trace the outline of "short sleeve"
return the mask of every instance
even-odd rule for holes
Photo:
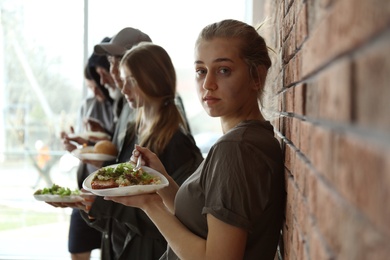
[[[270,198],[270,188],[271,184],[270,172],[267,166],[266,161],[260,148],[254,146],[249,143],[233,141],[227,141],[218,143],[214,146],[209,157],[202,174],[201,184],[203,187],[205,195],[205,205],[202,212],[204,214],[211,214],[215,217],[227,223],[250,231],[253,227],[256,220],[260,218],[265,209]]]

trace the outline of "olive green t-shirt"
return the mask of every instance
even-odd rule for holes
[[[206,240],[208,231],[206,215],[211,214],[218,219],[231,225],[242,228],[248,232],[248,237],[244,259],[274,259],[279,238],[283,218],[285,193],[284,189],[283,162],[280,144],[274,136],[273,128],[269,122],[253,121],[246,121],[241,123],[222,136],[211,149],[207,157],[195,172],[186,181],[180,188],[175,199],[175,213],[178,219],[191,231]],[[179,259],[169,247],[168,250],[161,259]]]

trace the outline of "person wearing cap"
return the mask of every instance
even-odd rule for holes
[[[111,140],[118,150],[118,156],[115,160],[107,162],[97,162],[87,161],[87,163],[91,163],[98,167],[106,166],[111,164],[118,163],[126,158],[127,161],[129,152],[125,144],[125,139],[130,140],[134,135],[134,110],[128,106],[124,96],[121,92],[123,85],[118,69],[120,61],[126,50],[130,48],[134,45],[144,41],[148,42],[152,41],[148,35],[137,29],[129,27],[120,30],[120,31],[107,42],[102,42],[94,46],[94,54],[107,57],[109,62],[109,75],[107,75],[107,71],[99,68],[97,70],[103,82],[110,90],[116,101],[114,106],[115,114],[115,123],[113,135]],[[111,90],[113,85],[115,86],[115,91]]]
[[[148,35],[137,29],[127,27],[120,31],[107,42],[102,42],[94,46],[94,55],[106,57],[109,62],[109,71],[99,66],[95,69],[100,74],[101,83],[105,85],[109,90],[111,95],[116,101],[114,107],[116,116],[114,129],[111,141],[118,148],[118,155],[116,159],[104,162],[96,161],[84,160],[85,163],[93,165],[98,168],[118,163],[130,161],[129,160],[134,145],[129,145],[134,142],[135,132],[135,115],[134,110],[128,105],[124,95],[121,92],[123,85],[119,71],[119,63],[125,52],[133,46],[141,42],[150,42],[152,41]],[[87,224],[96,229],[102,232],[101,257],[106,260],[115,259],[119,259],[119,255],[123,254],[123,259],[127,259],[126,254],[123,250],[135,234],[130,228],[111,217],[107,222],[105,219],[92,219],[88,214],[81,214]],[[126,216],[127,209],[120,204],[113,205],[109,205],[99,197],[91,206],[90,211],[100,211],[108,217],[116,208],[115,212],[124,211],[119,215]],[[165,240],[162,240],[162,245],[157,253],[158,255],[161,250],[165,250],[166,244]],[[156,247],[159,243],[155,243],[152,247]],[[151,249],[150,254],[155,253]],[[115,90],[111,87],[114,86]],[[117,218],[121,217],[115,216]]]
[[[110,63],[110,72],[117,86],[121,91],[123,83],[120,77],[119,68],[119,64],[123,56],[127,50],[131,48],[135,44],[142,42],[152,42],[151,38],[146,34],[139,30],[131,27],[126,27],[120,31],[114,36],[110,42],[103,42],[99,44],[94,46],[94,53],[100,55],[107,55]],[[175,103],[178,107],[179,110],[186,121],[187,127],[190,131],[190,128],[181,96],[176,93],[175,99]]]
[[[120,114],[122,110],[124,99],[123,101],[123,96],[120,90],[116,85],[116,83],[110,71],[110,64],[108,60],[106,55],[96,54],[94,53],[89,59],[90,68],[91,74],[96,74],[100,79],[100,84],[104,86],[108,91],[110,97],[113,101],[112,107],[113,105],[114,120],[113,118],[114,123],[110,129],[106,129],[102,126],[92,120],[88,120],[87,124],[89,125],[92,131],[98,131],[105,132],[112,136],[115,130],[115,125],[119,118]],[[109,43],[112,39],[106,36],[101,43]]]
[[[153,95],[150,91],[144,91],[148,101],[153,100],[158,100],[164,104],[164,109],[162,113],[168,113],[164,115],[152,115],[148,113],[144,121],[152,122],[158,118],[170,117],[173,122],[158,127],[159,131],[152,130],[145,132],[143,136],[149,134],[153,137],[159,136],[158,140],[165,140],[160,152],[166,163],[167,167],[173,169],[175,179],[180,183],[186,179],[191,169],[197,166],[203,158],[186,126],[188,122],[183,118],[182,113],[174,101],[176,93],[176,77],[172,62],[166,52],[155,54],[161,60],[155,61],[156,57],[149,54],[156,51],[153,45],[147,45],[140,54],[146,60],[142,63],[134,61],[142,71],[149,71],[145,76],[149,81],[143,85],[146,89],[156,85]],[[96,197],[88,212],[82,212],[83,218],[92,226],[103,232],[102,251],[103,259],[131,259],[148,260],[158,259],[166,249],[166,242],[154,225],[142,212],[136,209],[128,208],[120,204],[106,201],[101,197]],[[126,79],[123,83],[119,72],[123,50],[126,54],[131,50],[142,44],[152,44],[150,38],[139,30],[131,28],[126,28],[113,37],[110,43],[106,43],[95,46],[95,53],[106,53],[110,61],[110,71],[115,81],[119,84],[123,84],[121,89],[123,94],[128,94]],[[143,140],[135,130],[137,122],[126,133],[123,147],[115,162],[109,163],[111,164],[129,161],[135,143]],[[179,131],[173,136],[166,134],[179,125],[179,121],[184,127],[186,135]],[[170,111],[177,111],[176,116],[180,115],[181,121],[175,120]],[[131,48],[127,41],[141,41]],[[133,103],[127,100],[128,107],[138,108]],[[168,92],[171,98],[161,101]],[[172,155],[179,153],[176,160],[172,160]],[[150,68],[153,62],[161,66]],[[143,109],[150,108],[150,104],[145,103]],[[156,147],[160,146],[160,142],[154,142]],[[164,79],[170,83],[164,84]],[[156,112],[156,107],[151,110]],[[159,73],[149,72],[156,71]]]

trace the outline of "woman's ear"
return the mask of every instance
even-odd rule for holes
[[[263,65],[259,65],[256,67],[251,67],[254,69],[251,71],[253,82],[254,80],[254,89],[258,91],[262,89],[265,83],[265,79],[267,74],[267,70],[265,66]]]

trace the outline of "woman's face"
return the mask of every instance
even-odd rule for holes
[[[243,117],[247,113],[251,111],[254,105],[257,105],[257,91],[254,83],[250,76],[249,67],[240,56],[238,39],[233,39],[215,38],[209,41],[203,41],[198,44],[195,49],[195,61],[196,81],[198,96],[202,105],[207,113],[212,117],[235,118]]]
[[[133,108],[137,108],[142,107],[144,103],[143,94],[138,85],[138,84],[132,75],[130,70],[128,69],[124,66],[123,65],[120,69],[120,71],[121,79],[123,83],[122,94],[126,96],[125,97],[129,105]]]
[[[123,86],[123,82],[121,78],[119,65],[120,65],[121,58],[113,56],[108,56],[108,60],[110,64],[110,73],[114,81],[117,88],[119,88],[119,90],[122,90]]]
[[[95,97],[99,102],[103,102],[105,99],[105,97],[103,93],[98,87],[94,80],[85,79],[87,87],[91,90]]]
[[[111,75],[105,68],[98,66],[96,68],[96,72],[99,74],[100,78],[100,82],[109,92],[110,97],[115,100],[118,100],[121,96],[120,90],[117,88],[114,80]]]

